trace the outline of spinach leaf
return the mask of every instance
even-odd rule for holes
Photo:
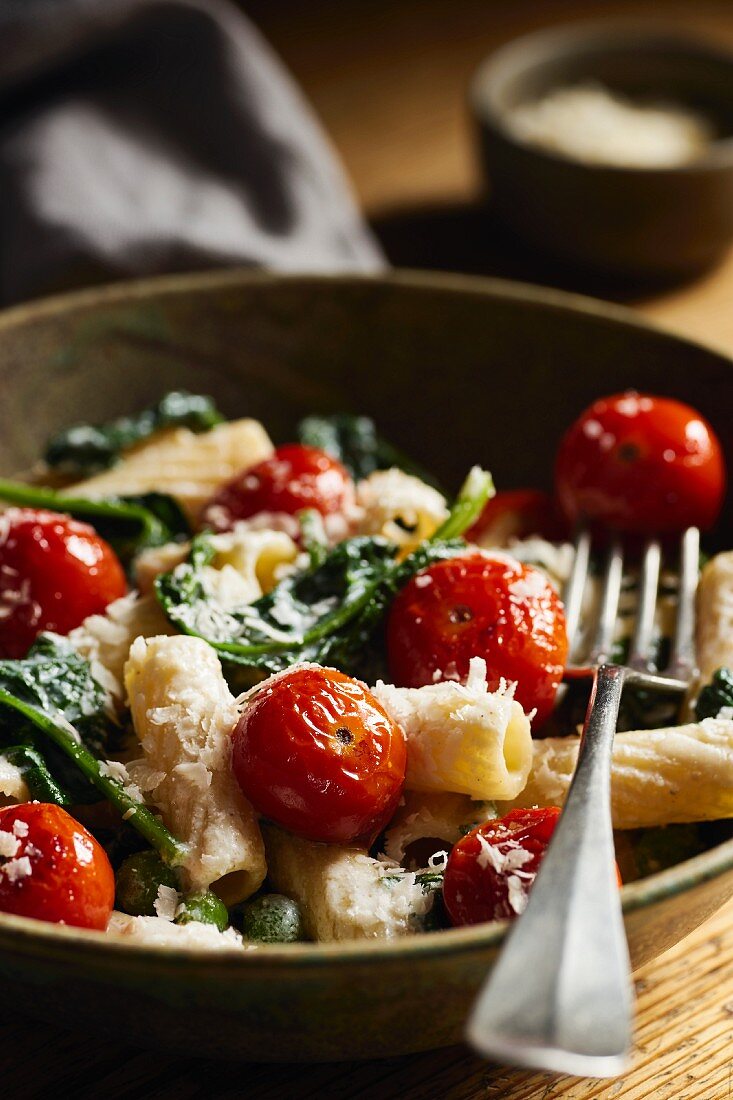
[[[104,754],[112,748],[114,729],[107,716],[105,708],[106,699],[103,689],[92,677],[89,662],[78,654],[63,637],[43,633],[36,641],[24,660],[0,660],[0,690],[49,714],[56,715],[75,728],[84,743],[95,753]]]
[[[190,528],[185,516],[174,499],[164,494],[152,493],[122,498],[110,497],[94,500],[70,496],[48,488],[0,479],[0,500],[16,505],[63,513],[92,524],[99,534],[109,542],[123,562],[128,562],[138,553],[147,547],[160,545],[190,536]]]
[[[698,721],[708,717],[716,717],[723,708],[733,707],[733,672],[727,668],[721,668],[715,671],[711,682],[702,688],[695,705],[695,714]]]
[[[439,489],[439,484],[431,474],[380,436],[372,418],[342,413],[328,416],[308,416],[300,422],[297,429],[297,437],[301,443],[319,448],[341,461],[355,480],[361,480],[377,470],[396,467]]]
[[[108,749],[116,731],[105,715],[103,690],[92,677],[89,664],[60,639],[47,635],[41,637],[24,660],[0,661],[0,744],[3,752],[23,750],[24,763],[17,765],[23,768],[32,792],[43,790],[43,796],[66,805],[78,801],[98,800],[99,793],[119,810],[126,820],[171,863],[181,862],[185,850],[147,807],[130,794],[98,756]],[[96,798],[79,798],[68,787],[65,775],[60,781],[53,762],[60,753],[73,767],[83,785],[98,792]]]
[[[72,804],[72,799],[67,790],[60,786],[51,773],[41,752],[26,743],[2,748],[2,755],[19,769],[28,788],[31,798],[38,801],[55,803],[64,807]]]
[[[356,675],[374,656],[374,642],[393,598],[412,576],[433,562],[457,555],[466,548],[460,537],[480,513],[493,488],[490,475],[476,468],[470,473],[451,513],[435,534],[402,561],[397,561],[398,546],[383,538],[362,536],[344,540],[308,569],[285,578],[272,591],[253,603],[229,609],[217,605],[203,569],[214,557],[209,535],[203,534],[194,539],[189,560],[156,580],[156,594],[167,617],[181,632],[206,639],[220,654],[224,662],[271,674],[302,660],[331,665]]]
[[[154,405],[134,415],[121,417],[100,425],[77,425],[66,429],[51,438],[47,445],[44,458],[48,466],[70,477],[86,477],[115,465],[124,451],[161,430],[173,427],[185,427],[198,432],[207,430],[224,420],[210,397],[181,392],[169,392]]]

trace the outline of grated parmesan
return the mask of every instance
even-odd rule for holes
[[[620,167],[661,168],[687,164],[699,157],[712,142],[714,135],[709,121],[697,112],[676,104],[646,104],[632,101],[599,85],[586,84],[554,89],[537,101],[516,107],[508,116],[509,126],[516,137],[540,148],[590,164],[603,164]]]
[[[2,830],[0,833],[0,857],[11,858],[16,856],[20,848],[20,841],[14,833]]]
[[[450,680],[415,688],[400,688],[378,681],[373,690],[375,697],[404,732],[407,744],[406,790],[464,793],[477,800],[516,798],[526,784],[532,762],[532,743],[529,719],[513,697],[513,689],[505,687],[498,691],[488,690],[486,662],[481,658],[471,658],[466,685]],[[454,671],[448,667],[443,670],[444,677]]]
[[[0,877],[4,875],[9,881],[14,883],[24,878],[29,877],[32,873],[32,868],[30,860],[27,855],[18,858],[12,859],[0,866]]]
[[[178,891],[174,888],[162,884],[159,885],[156,899],[154,903],[154,907],[158,918],[167,921],[173,921],[175,917],[180,896]]]

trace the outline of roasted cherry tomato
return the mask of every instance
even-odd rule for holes
[[[627,392],[598,400],[581,415],[562,440],[556,462],[556,488],[561,507],[571,524],[584,518],[603,527],[636,534],[673,534],[693,525],[707,530],[715,523],[723,503],[726,479],[722,449],[713,429],[696,410],[673,399]]]
[[[561,810],[555,807],[511,810],[504,818],[490,821],[478,826],[455,844],[449,856],[444,875],[443,894],[446,909],[452,924],[457,926],[514,918],[524,910],[530,890],[555,828]]]
[[[114,874],[105,851],[90,833],[63,809],[55,805],[32,802],[0,809],[0,911],[65,925],[101,930],[105,929],[114,905],[115,887]]]
[[[559,513],[556,503],[550,495],[540,490],[526,489],[499,492],[488,501],[477,521],[466,533],[466,540],[485,546],[504,546],[511,538],[522,539],[536,535],[551,541],[560,541],[567,537],[567,526]]]
[[[456,843],[449,856],[444,875],[443,894],[446,909],[452,924],[458,926],[502,919],[513,919],[523,912],[533,883],[558,821],[561,810],[555,807],[513,809],[505,817],[487,822],[477,827]],[[622,885],[621,873],[615,863],[615,874],[618,885]]]
[[[526,711],[537,709],[536,723],[541,723],[550,713],[563,673],[568,647],[563,606],[545,576],[538,570],[503,556],[495,558],[477,552],[434,564],[411,579],[394,601],[388,621],[387,640],[390,673],[396,685],[417,687],[447,679],[464,680],[468,673],[470,659],[476,655],[486,660],[489,679],[496,685],[501,678],[517,682],[516,697]]]
[[[277,676],[255,693],[240,718],[233,735],[233,771],[244,794],[261,814],[299,835],[316,841],[344,843],[373,841],[395,811],[403,787],[406,765],[406,744],[401,729],[361,683],[337,671],[307,665]]]
[[[276,449],[270,457],[241,472],[218,492],[203,509],[201,523],[218,531],[230,530],[236,521],[246,519],[261,513],[282,513],[292,515],[303,509],[314,509],[324,515],[343,511],[353,500],[353,482],[348,472],[342,464],[322,450],[305,445],[289,444]]]
[[[89,615],[102,612],[109,604],[126,593],[126,581],[122,565],[111,547],[88,525],[61,514],[27,509],[10,509],[0,516],[0,657],[17,658],[24,656],[37,635],[44,630],[65,634],[78,625]]]

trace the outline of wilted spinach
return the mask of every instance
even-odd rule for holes
[[[182,632],[206,639],[220,654],[224,661],[259,672],[272,673],[304,660],[337,667],[346,672],[359,673],[374,656],[374,642],[393,598],[412,576],[435,561],[451,557],[466,549],[460,535],[470,526],[481,511],[493,488],[490,475],[476,468],[470,474],[448,518],[434,534],[403,560],[397,561],[398,547],[385,538],[361,536],[342,541],[308,569],[285,578],[270,592],[253,603],[226,610],[217,604],[208,586],[204,569],[215,553],[206,533],[195,538],[188,561],[156,580],[156,593],[167,618]]]
[[[89,663],[81,657],[62,639],[42,634],[25,659],[0,661],[0,750],[21,769],[33,795],[65,805],[105,798],[171,863],[180,862],[184,850],[151,811],[129,793],[120,781],[112,777],[101,756],[110,751],[117,731],[105,712],[105,694],[92,676]]]
[[[121,417],[100,425],[78,425],[65,429],[50,439],[47,445],[44,458],[48,466],[67,476],[77,478],[86,477],[115,465],[124,451],[161,430],[174,427],[185,427],[197,432],[206,431],[224,420],[210,397],[179,391],[167,393],[154,405],[130,416]]]
[[[0,500],[20,506],[63,513],[92,524],[97,532],[110,543],[123,561],[127,562],[146,547],[156,546],[190,536],[190,527],[184,514],[174,499],[164,494],[150,493],[127,497],[110,497],[94,500],[72,496],[48,488],[0,479]]]
[[[733,672],[727,668],[719,668],[713,675],[711,682],[703,687],[698,696],[695,706],[695,717],[700,721],[708,717],[716,717],[723,708],[733,708]]]

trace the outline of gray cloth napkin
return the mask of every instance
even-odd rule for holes
[[[0,0],[0,301],[6,304],[71,286],[140,274],[200,269],[221,264],[263,265],[280,271],[379,270],[385,262],[356,209],[330,146],[296,86],[253,26],[227,0]]]

